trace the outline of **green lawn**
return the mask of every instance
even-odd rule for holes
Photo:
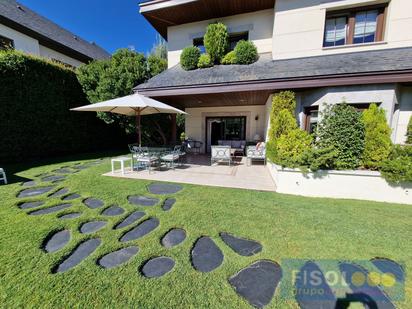
[[[170,212],[162,211],[160,204],[154,207],[141,207],[147,214],[145,218],[153,216],[160,220],[160,225],[155,231],[132,243],[139,246],[140,252],[127,263],[117,268],[106,270],[96,265],[96,260],[104,254],[126,246],[118,241],[124,230],[114,231],[111,227],[120,221],[120,217],[108,218],[100,215],[101,209],[92,210],[84,206],[79,199],[74,201],[75,206],[63,212],[82,211],[83,215],[79,218],[65,221],[57,219],[56,214],[41,216],[28,216],[25,211],[18,208],[16,195],[22,188],[19,181],[6,186],[0,186],[0,302],[3,307],[72,307],[197,308],[250,308],[249,304],[236,294],[227,279],[256,260],[267,259],[279,262],[288,258],[354,260],[368,260],[374,257],[385,257],[405,263],[407,269],[412,267],[411,226],[412,206],[348,200],[308,198],[265,192],[186,185],[182,191],[172,196],[178,200]],[[151,196],[146,189],[149,182],[100,176],[111,168],[107,158],[103,163],[67,177],[65,181],[56,185],[56,189],[66,187],[84,197],[96,197],[105,201],[105,206],[117,204],[130,212],[137,209],[126,201],[127,196],[133,194]],[[62,274],[52,274],[51,269],[81,241],[91,237],[79,234],[80,223],[97,218],[108,220],[109,225],[95,234],[102,239],[102,245],[88,258],[72,270]],[[211,273],[199,273],[191,266],[190,251],[196,239],[204,235],[210,235],[225,255],[223,264]],[[218,236],[223,231],[259,241],[263,246],[263,252],[251,257],[241,257],[229,248]],[[162,255],[171,256],[177,262],[172,272],[159,279],[146,279],[138,271],[143,262],[151,257]],[[47,254],[41,249],[44,238],[52,231],[68,227],[72,232],[72,238],[69,244],[59,252]],[[34,167],[14,166],[19,180],[36,179],[35,175],[51,171],[62,166],[71,165],[79,161],[68,159],[53,164],[39,163]],[[180,245],[171,249],[164,249],[158,240],[174,226],[187,230],[187,239]],[[299,308],[295,301],[281,299],[278,289],[268,308]],[[406,276],[406,301],[395,304],[400,308],[410,308],[412,304],[412,280]],[[48,200],[46,207],[60,202],[58,198]],[[34,199],[44,200],[47,194]]]

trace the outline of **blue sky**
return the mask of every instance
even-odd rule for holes
[[[156,32],[152,26],[139,14],[138,0],[17,0],[21,3],[36,12],[88,41],[93,41],[112,54],[116,49],[124,47],[131,47],[138,51],[146,53],[151,49],[156,39]]]

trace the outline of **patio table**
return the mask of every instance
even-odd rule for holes
[[[129,157],[117,157],[119,158],[115,158],[111,159],[112,173],[114,173],[115,172],[114,165],[115,162],[119,162],[121,166],[121,172],[123,176],[125,173],[125,162],[130,161],[131,163],[131,168],[133,169],[132,163],[132,159]]]
[[[145,147],[144,146],[145,150],[142,154],[146,157],[153,157],[157,159],[157,162],[159,162],[161,157],[168,153],[172,151],[172,148],[168,147]],[[136,163],[138,164],[137,168],[139,168],[139,162]]]

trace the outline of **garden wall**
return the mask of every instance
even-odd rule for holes
[[[412,204],[412,183],[405,183],[397,185],[389,183],[381,177],[379,172],[369,171],[320,171],[303,174],[299,169],[282,168],[272,163],[268,163],[267,166],[274,181],[277,187],[276,191],[282,193],[315,197],[321,197],[355,199],[408,204]]]
[[[121,130],[113,126],[109,126],[97,118],[95,113],[88,113],[72,112],[68,109],[79,106],[89,104],[73,71],[64,67],[39,58],[26,55],[19,52],[7,51],[9,52],[0,52],[0,137],[1,144],[0,151],[0,162],[16,162],[28,159],[75,153],[95,151],[117,148],[126,140]]]

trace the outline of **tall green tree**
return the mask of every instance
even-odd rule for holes
[[[407,142],[408,144],[412,144],[412,117],[410,117],[407,129]]]
[[[110,60],[98,60],[82,66],[78,68],[76,72],[79,81],[90,102],[94,103],[128,95],[132,93],[135,86],[145,82],[150,78],[160,73],[167,68],[167,60],[158,56],[157,54],[162,55],[161,48],[153,48],[154,53],[147,58],[142,53],[138,53],[127,49],[120,49],[114,53]],[[168,142],[170,133],[170,115],[151,115],[142,118],[142,133],[143,143],[164,144]],[[136,130],[135,118],[109,113],[98,113],[98,117],[109,124],[118,124],[129,134],[135,134]]]
[[[317,149],[327,152],[333,152],[334,163],[330,163],[330,168],[343,169],[355,169],[359,167],[364,149],[365,137],[365,128],[361,119],[362,115],[352,106],[342,103],[343,104],[326,105],[321,114],[322,118],[316,130],[317,135],[316,142]]]
[[[390,136],[391,130],[387,122],[385,112],[382,108],[380,108],[375,104],[371,104],[369,108],[362,113],[362,121],[365,127],[365,146],[362,157],[363,165],[368,168],[373,169],[377,169],[383,161],[387,159],[391,151],[392,144]]]
[[[295,117],[296,101],[295,93],[291,91],[284,91],[273,96],[270,118],[269,140],[267,146],[267,153],[268,159],[277,164],[287,167],[299,167],[303,165],[306,153],[310,151],[312,142],[312,136],[299,128]]]

